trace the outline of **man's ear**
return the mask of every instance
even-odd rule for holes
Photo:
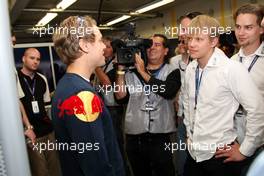
[[[87,54],[89,53],[91,46],[90,48],[90,43],[82,39],[79,40],[79,44],[81,51],[82,51]]]
[[[263,35],[264,33],[264,26],[261,26],[260,35]],[[263,25],[264,25],[264,24],[263,23]]]
[[[167,48],[165,48],[165,55],[167,55],[169,51],[169,49]]]
[[[212,48],[216,47],[218,43],[219,39],[218,37],[213,37],[209,40],[211,40],[211,44]]]
[[[22,59],[22,63],[26,62],[25,61],[25,56],[23,56]]]

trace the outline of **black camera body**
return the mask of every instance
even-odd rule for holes
[[[137,38],[134,33],[135,31],[135,24],[133,23],[129,23],[129,24],[125,29],[127,33],[124,40],[118,39],[114,40],[111,44],[115,51],[116,51],[117,57],[117,63],[122,65],[129,66],[127,67],[134,65],[135,61],[135,55],[136,53],[140,54],[141,58],[143,59],[145,63],[147,62],[147,58],[146,49],[152,46],[152,40],[148,39]]]
[[[146,49],[150,47],[151,40],[147,39],[144,39],[136,38],[134,39],[123,41],[119,40],[118,43],[120,44],[116,47],[117,61],[118,63],[124,65],[131,66],[129,65],[134,65],[135,61],[135,55],[136,53],[140,54],[141,57],[145,62],[147,58],[146,53]]]

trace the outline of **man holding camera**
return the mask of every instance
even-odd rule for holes
[[[176,131],[175,121],[174,117],[175,113],[174,109],[173,100],[181,85],[180,73],[179,69],[175,70],[171,65],[167,64],[165,58],[168,52],[168,42],[166,37],[156,33],[152,38],[152,46],[147,49],[147,56],[148,58],[146,68],[143,60],[136,53],[135,62],[136,72],[131,71],[125,72],[123,64],[118,66],[116,83],[119,88],[115,95],[116,99],[120,102],[128,102],[125,119],[126,149],[131,166],[135,176],[143,175],[145,176],[152,175],[153,171],[157,175],[164,175],[171,176],[175,174],[173,163],[171,150],[165,149],[165,146],[170,144],[170,134]]]

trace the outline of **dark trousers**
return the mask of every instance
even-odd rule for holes
[[[124,139],[123,126],[124,108],[121,106],[107,106],[108,109],[111,115],[112,120],[114,128],[114,129],[117,139],[120,150],[123,157],[124,159]]]
[[[126,175],[128,176],[130,175],[129,164],[128,166],[127,156],[125,152],[124,135],[124,124],[123,126],[124,118],[124,107],[122,106],[107,106],[108,109],[111,115],[112,120],[114,129],[116,136],[118,144],[120,151],[121,154],[123,159],[126,172]]]
[[[251,163],[255,157],[255,155],[244,160],[240,162],[233,162],[223,163],[224,159],[225,158],[217,159],[214,157],[208,160],[200,162],[197,163],[190,155],[188,152],[187,158],[184,169],[184,176],[246,176],[247,171]]]
[[[138,135],[126,135],[126,149],[129,161],[131,165],[134,175],[135,176],[174,176],[175,172],[172,155],[171,151],[165,149],[165,143],[170,143],[170,134],[155,134],[146,133]]]

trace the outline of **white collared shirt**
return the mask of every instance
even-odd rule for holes
[[[247,68],[248,68],[256,55],[259,56],[257,61],[256,62],[253,66],[249,74],[255,83],[259,90],[262,96],[264,102],[264,42],[262,42],[258,49],[252,54],[248,56],[245,56],[243,52],[243,49],[240,49],[238,53],[234,55],[231,59],[236,60],[240,62],[240,56],[242,59],[242,64]]]
[[[260,46],[258,48],[254,53],[247,56],[245,56],[245,55],[242,48],[240,49],[238,53],[234,55],[234,56],[230,59],[235,60],[240,62],[240,59],[242,59],[242,64],[248,69],[256,56],[258,57],[258,59],[252,67],[249,73],[249,74],[253,80],[259,91],[261,94],[263,102],[264,100],[264,42],[262,42]],[[241,141],[244,139],[245,133],[245,123],[246,125],[245,115],[243,114],[237,114],[236,117],[236,124],[235,124],[238,134],[238,140]],[[264,144],[264,135],[263,138],[262,144]]]
[[[197,101],[196,110],[194,109],[195,105],[195,73],[198,64],[196,60],[192,61],[188,66],[186,70],[183,91],[184,112],[185,116],[184,122],[186,126],[188,139],[188,144],[192,145],[192,148],[188,148],[191,155],[197,162],[207,160],[213,157],[217,147],[223,147],[223,145],[232,143],[237,136],[236,132],[234,129],[234,115],[240,103],[248,111],[247,116],[247,131],[245,139],[239,149],[242,154],[246,156],[251,156],[255,151],[261,140],[260,137],[262,136],[264,129],[264,104],[256,87],[243,65],[235,61],[230,60],[220,49],[216,48],[203,70],[203,76],[201,82]]]

